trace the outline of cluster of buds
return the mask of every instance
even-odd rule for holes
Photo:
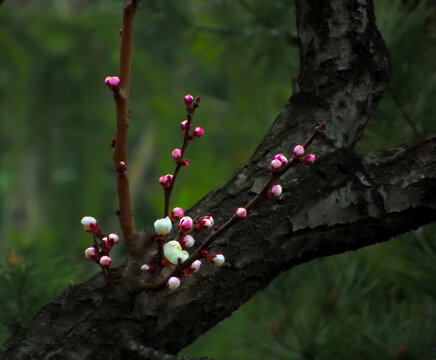
[[[171,174],[166,174],[168,175],[164,175],[159,178],[159,182],[164,190],[168,190],[171,186],[173,179],[173,175]]]
[[[93,261],[101,266],[106,269],[110,267],[112,260],[109,254],[111,250],[119,241],[119,237],[116,233],[112,233],[106,236],[105,234],[100,232],[97,220],[94,217],[86,216],[81,219],[81,222],[84,227],[85,231],[92,233],[94,241],[93,246],[89,247],[85,250],[85,257],[89,260]]]

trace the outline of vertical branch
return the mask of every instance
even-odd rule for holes
[[[123,19],[123,24],[121,36],[120,55],[120,66],[119,70],[120,86],[119,91],[114,91],[114,98],[116,106],[116,138],[113,156],[115,167],[117,171],[116,176],[119,207],[118,215],[121,229],[128,249],[131,256],[134,256],[136,252],[134,241],[134,236],[136,232],[132,211],[129,184],[127,173],[128,159],[128,132],[130,120],[129,103],[130,78],[131,70],[131,59],[133,48],[133,30],[134,18],[138,5],[139,0],[124,0]],[[126,166],[120,167],[120,163],[125,163]]]

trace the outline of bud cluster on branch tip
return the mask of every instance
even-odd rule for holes
[[[118,76],[109,76],[105,78],[105,83],[111,90],[116,91],[120,89],[120,80]]]
[[[295,158],[299,159],[303,157],[305,151],[303,146],[301,145],[296,145],[293,150],[293,154],[294,158]]]
[[[95,218],[88,216],[86,216],[81,219],[81,223],[84,227],[85,230],[94,234],[97,234],[99,230],[97,221]]]
[[[209,256],[208,254],[208,258],[212,263],[213,265],[218,266],[222,266],[225,261],[225,259],[223,255],[221,254],[210,254]]]
[[[203,216],[198,222],[196,226],[199,229],[208,229],[212,227],[213,227],[214,223],[213,217],[211,216]]]
[[[267,196],[271,198],[278,197],[280,196],[282,192],[282,188],[281,185],[278,184],[273,186],[269,190],[267,194]]]
[[[117,166],[116,171],[120,173],[124,173],[127,169],[127,166],[125,162],[124,161],[120,161]]]
[[[193,132],[192,135],[194,137],[201,137],[204,133],[204,131],[202,127],[196,127]]]
[[[280,153],[281,154],[276,154],[270,164],[272,172],[276,172],[280,170],[282,167],[283,166],[287,164],[287,159],[284,155]]]
[[[308,154],[303,157],[302,162],[308,165],[312,165],[314,163],[315,159],[315,155],[313,154]]]
[[[164,175],[159,178],[159,182],[163,188],[165,190],[170,188],[172,183],[173,175],[169,174],[165,175]]]
[[[191,275],[197,272],[201,265],[201,260],[195,260],[189,267],[184,270],[184,274],[187,275]]]
[[[193,221],[189,216],[185,216],[181,218],[179,224],[179,231],[183,234],[185,234],[191,231],[193,226]]]
[[[167,215],[167,217],[159,219],[154,222],[154,227],[156,234],[161,235],[161,236],[166,235],[170,232],[172,228],[172,224],[171,220]]]
[[[186,248],[190,248],[194,245],[195,241],[195,240],[190,234],[186,235],[182,238],[181,243],[182,247]]]
[[[178,288],[180,285],[180,279],[177,277],[172,277],[168,279],[167,284],[167,285],[170,290],[174,290]]]
[[[175,240],[173,240],[166,243],[164,244],[163,249],[165,258],[172,264],[176,265],[183,262],[189,258],[189,253],[186,251],[182,250],[182,249],[179,242]]]
[[[245,208],[241,207],[240,207],[236,209],[235,213],[237,217],[241,218],[245,218],[247,215],[247,210]]]
[[[173,159],[177,162],[180,160],[181,160],[182,154],[181,150],[179,149],[174,149],[171,154]]]
[[[172,209],[171,216],[171,220],[173,221],[180,220],[184,215],[184,211],[183,209],[179,207],[176,207]]]

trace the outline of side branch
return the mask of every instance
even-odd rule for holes
[[[116,131],[115,146],[113,156],[114,163],[117,173],[116,177],[117,181],[117,190],[119,206],[118,214],[120,225],[129,253],[132,257],[136,257],[136,249],[134,241],[134,237],[136,233],[132,210],[130,194],[129,181],[127,174],[128,158],[128,131],[130,122],[129,101],[130,80],[131,68],[131,59],[133,48],[133,30],[134,18],[138,5],[138,0],[124,0],[123,25],[121,32],[120,59],[119,77],[120,79],[120,89],[114,92],[114,98],[116,106]]]

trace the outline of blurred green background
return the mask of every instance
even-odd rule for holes
[[[23,321],[62,290],[69,281],[81,281],[97,270],[83,259],[83,251],[91,242],[80,224],[81,216],[96,216],[104,231],[117,232],[115,184],[109,141],[114,134],[115,114],[112,94],[103,84],[105,76],[117,74],[122,0],[5,0],[0,6],[0,344],[4,341],[17,322]],[[181,144],[180,122],[184,116],[184,93],[202,94],[202,103],[194,121],[205,128],[205,136],[188,147],[189,169],[183,170],[171,204],[186,208],[227,178],[246,161],[291,93],[291,84],[298,71],[298,48],[292,39],[296,35],[294,2],[281,0],[213,0],[208,1],[142,0],[137,16],[131,94],[130,173],[137,227],[150,226],[162,212],[163,198],[157,178],[173,170],[170,151]],[[183,352],[223,359],[434,359],[436,355],[436,228],[433,224],[384,244],[302,265],[281,276],[227,320],[199,339]],[[435,133],[436,57],[435,7],[424,1],[378,0],[376,4],[377,22],[391,52],[393,70],[391,83],[358,148],[361,153],[396,145],[422,135]],[[114,257],[121,258],[126,251],[120,245]]]

